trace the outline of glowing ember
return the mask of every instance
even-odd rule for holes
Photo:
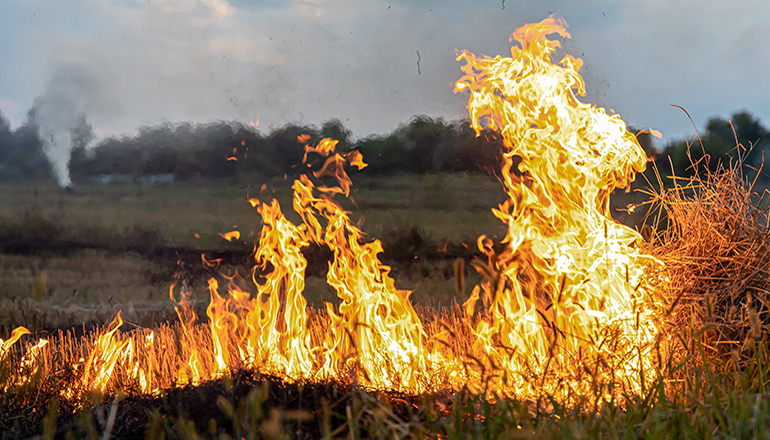
[[[277,201],[248,200],[261,216],[263,224],[252,279],[257,294],[244,290],[233,276],[224,293],[215,279],[209,281],[208,325],[197,324],[185,290],[177,306],[179,326],[120,333],[120,313],[106,329],[74,350],[62,342],[42,340],[13,354],[12,345],[28,331],[19,327],[7,342],[0,340],[0,363],[14,357],[17,379],[0,378],[3,389],[23,387],[42,368],[53,371],[48,351],[58,350],[60,360],[82,379],[60,393],[69,399],[88,391],[113,392],[119,389],[155,393],[165,388],[204,381],[242,367],[294,380],[353,380],[367,388],[420,392],[450,385],[536,398],[546,393],[565,400],[598,388],[600,394],[638,391],[644,376],[655,374],[651,353],[657,334],[655,304],[645,270],[660,263],[637,249],[642,236],[610,219],[609,194],[617,187],[626,187],[645,166],[645,154],[620,118],[576,99],[585,92],[578,59],[566,55],[557,65],[550,61],[560,42],[546,37],[555,33],[567,39],[566,23],[554,17],[520,28],[511,36],[521,47],[513,47],[511,57],[480,58],[463,51],[457,59],[467,62],[455,91],[468,92],[471,123],[478,133],[484,126],[501,132],[505,146],[502,176],[509,199],[492,212],[509,226],[501,251],[496,253],[493,241],[483,236],[477,242],[488,261],[473,263],[485,279],[463,306],[463,316],[445,325],[443,331],[427,330],[409,301],[410,292],[397,290],[388,267],[380,262],[381,242],[367,239],[332,197],[348,196],[352,184],[345,167],[365,168],[360,152],[336,152],[337,141],[325,139],[315,146],[308,145],[309,135],[296,139],[306,147],[304,161],[311,170],[310,158],[322,158],[321,166],[294,182],[293,207],[302,220],[298,225],[286,220]],[[342,302],[311,319],[304,295],[306,262],[300,250],[312,242],[332,250],[327,279]],[[222,234],[227,241],[240,239],[238,230]],[[208,267],[217,263],[203,259]]]
[[[240,232],[236,230],[225,233],[218,234],[226,240],[231,242],[240,238]]]

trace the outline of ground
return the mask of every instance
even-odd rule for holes
[[[259,190],[264,182],[256,181],[252,184],[234,184],[230,182],[192,182],[150,187],[131,185],[80,185],[71,193],[49,183],[0,186],[0,304],[0,337],[7,337],[11,329],[22,324],[34,331],[105,322],[120,308],[128,309],[127,319],[143,326],[176,317],[169,301],[169,288],[173,282],[187,282],[192,288],[195,298],[203,303],[207,300],[206,279],[216,273],[202,265],[200,255],[224,259],[222,271],[248,273],[253,263],[250,255],[262,224],[256,211],[248,202],[248,197],[277,198],[288,218],[298,220],[291,210],[291,183],[281,180],[266,182],[267,190]],[[504,226],[491,212],[505,197],[501,183],[491,176],[457,174],[388,176],[384,177],[353,176],[355,188],[345,206],[367,234],[384,242],[383,262],[393,267],[392,274],[399,288],[413,290],[412,301],[444,306],[465,300],[478,276],[469,272],[465,292],[458,296],[454,286],[454,259],[470,259],[477,253],[475,241],[482,233],[499,241],[504,235]],[[313,306],[335,300],[334,292],[325,284],[326,256],[321,249],[310,249],[306,297]],[[633,215],[618,210],[644,199],[642,193],[617,191],[612,200],[615,218],[632,226],[641,223],[640,212]],[[231,244],[219,235],[237,229],[242,238]]]

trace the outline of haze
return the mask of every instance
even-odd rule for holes
[[[460,63],[454,60],[456,48],[490,56],[511,54],[508,38],[515,28],[557,13],[566,19],[572,39],[565,43],[565,51],[585,60],[582,73],[588,85],[587,101],[616,110],[628,124],[661,130],[665,141],[694,133],[688,117],[668,104],[679,104],[689,112],[700,129],[709,116],[725,116],[744,108],[763,118],[770,110],[765,90],[770,51],[763,36],[770,4],[761,0],[731,1],[517,1],[281,0],[260,1],[234,0],[4,0],[0,5],[0,110],[14,127],[25,122],[29,109],[54,95],[66,98],[70,104],[61,110],[84,114],[98,136],[135,133],[140,126],[164,121],[259,120],[261,129],[293,122],[317,124],[338,117],[357,137],[388,131],[417,114],[456,119],[466,116],[466,96],[453,94],[453,83],[460,75]]]

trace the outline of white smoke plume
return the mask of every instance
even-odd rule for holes
[[[64,64],[56,67],[53,76],[46,86],[45,92],[35,100],[29,114],[30,121],[37,127],[39,137],[44,146],[44,150],[50,161],[59,184],[63,187],[71,187],[71,182],[68,164],[72,149],[79,146],[85,146],[93,137],[91,127],[87,121],[87,113],[98,108],[101,95],[101,87],[98,78],[85,67],[78,64]]]

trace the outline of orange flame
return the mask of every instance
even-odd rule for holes
[[[325,304],[331,320],[331,333],[324,342],[324,359],[321,376],[335,377],[357,363],[364,372],[364,383],[380,388],[393,388],[403,390],[419,390],[418,372],[425,369],[425,361],[422,340],[424,333],[421,323],[409,301],[410,292],[397,290],[389,274],[390,268],[380,263],[378,255],[383,251],[379,240],[361,244],[364,235],[359,228],[352,224],[347,214],[330,198],[313,196],[314,185],[305,175],[294,183],[294,208],[302,217],[313,240],[330,248],[334,255],[326,279],[342,300],[338,314],[330,303]],[[340,187],[317,188],[323,193],[341,193],[348,196],[351,182],[343,167],[346,162],[361,169],[365,166],[359,151],[343,154],[335,153],[336,140],[323,139],[316,148],[306,146],[305,161],[309,152],[315,152],[328,157],[321,169],[313,173],[315,177],[334,176]]]
[[[109,326],[106,332],[98,336],[96,341],[85,364],[85,373],[83,377],[83,385],[86,390],[97,390],[104,393],[106,386],[119,359],[132,356],[134,347],[131,340],[120,341],[116,336],[117,329],[123,324],[120,311]]]
[[[551,16],[543,22],[518,28],[511,38],[521,46],[512,48],[511,57],[480,58],[464,50],[457,58],[466,62],[455,91],[468,93],[471,125],[479,135],[485,126],[500,131],[505,145],[502,179],[509,198],[492,212],[508,226],[502,249],[484,235],[476,243],[487,259],[473,264],[485,278],[462,307],[469,340],[461,339],[456,329],[427,330],[409,301],[410,292],[397,289],[389,267],[381,263],[382,243],[368,239],[332,197],[349,194],[352,183],[344,167],[366,168],[360,151],[338,152],[336,140],[324,139],[315,147],[306,144],[311,138],[302,134],[297,140],[305,145],[304,163],[320,155],[323,163],[309,174],[294,181],[293,207],[302,221],[296,225],[285,218],[276,199],[266,204],[253,197],[248,202],[259,211],[263,223],[251,278],[256,294],[243,289],[241,279],[229,276],[225,293],[216,279],[209,280],[208,324],[200,324],[184,284],[176,309],[180,319],[179,327],[120,334],[121,315],[69,359],[82,381],[61,391],[62,397],[73,398],[83,391],[109,392],[124,387],[154,394],[166,387],[196,384],[240,368],[250,368],[292,380],[343,379],[351,377],[365,387],[418,393],[445,384],[537,397],[547,394],[565,399],[599,387],[601,393],[634,392],[655,372],[651,353],[657,337],[656,293],[646,270],[661,263],[639,251],[640,234],[611,220],[608,195],[617,187],[627,187],[646,162],[644,152],[618,116],[577,100],[585,91],[578,71],[583,62],[567,54],[557,65],[550,60],[561,44],[549,34],[569,38],[564,20]],[[340,305],[325,304],[325,313],[311,319],[304,293],[307,262],[300,251],[312,242],[329,248],[334,255],[327,272],[327,283],[336,290]],[[43,339],[25,349],[17,364],[21,379],[0,384],[4,390],[24,385],[50,361],[51,343]],[[11,347],[28,331],[20,326],[7,341],[0,340],[0,362],[15,355]],[[241,238],[237,230],[220,235],[230,241]],[[220,261],[201,258],[205,267],[218,268]]]
[[[616,374],[623,379],[650,373],[653,364],[649,354],[657,333],[651,303],[654,294],[645,279],[645,267],[659,263],[651,257],[639,253],[640,234],[612,220],[609,209],[609,195],[615,187],[627,187],[647,161],[643,151],[620,117],[579,101],[575,95],[584,95],[584,83],[577,71],[583,62],[568,55],[555,65],[549,60],[561,42],[546,37],[554,32],[568,39],[564,20],[552,16],[540,23],[519,28],[512,36],[522,47],[512,47],[512,57],[485,58],[463,51],[457,59],[466,61],[463,77],[456,83],[456,91],[468,91],[472,127],[479,133],[485,125],[500,131],[505,143],[503,179],[509,198],[494,214],[508,225],[505,250],[499,255],[488,249],[489,261],[485,268],[484,301],[492,317],[476,326],[476,349],[512,373],[529,370],[540,376],[552,374],[557,382],[588,362],[607,358],[617,369]],[[508,385],[526,392],[535,391],[524,377],[512,375]],[[627,362],[624,357],[638,349],[639,363]],[[643,372],[635,369],[641,362]]]
[[[226,240],[231,242],[240,238],[240,232],[236,230],[225,233],[218,234]]]
[[[10,350],[10,349],[22,336],[26,334],[30,334],[29,330],[24,327],[18,327],[13,330],[11,335],[9,339],[7,340],[0,339],[0,360],[3,359]]]

